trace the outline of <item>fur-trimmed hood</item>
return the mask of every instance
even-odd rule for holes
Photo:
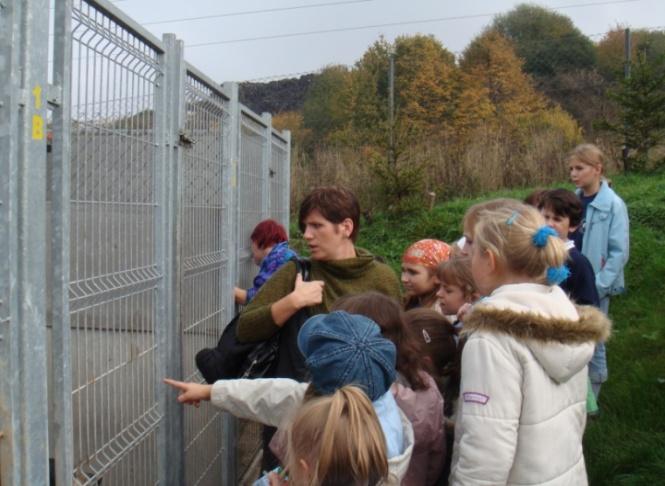
[[[550,377],[558,382],[565,382],[587,365],[592,355],[595,343],[606,340],[610,336],[611,324],[608,318],[599,310],[590,306],[575,307],[560,288],[536,284],[513,284],[503,286],[497,289],[488,297],[477,303],[463,325],[465,333],[480,331],[506,335],[524,343],[529,349]]]

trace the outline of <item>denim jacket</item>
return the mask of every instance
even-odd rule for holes
[[[624,269],[629,257],[629,218],[625,203],[608,185],[606,181],[602,181],[598,194],[587,208],[582,248],[582,252],[590,262],[594,270],[596,279],[596,285],[600,299],[622,293],[625,287],[624,278]],[[579,196],[581,191],[577,190]]]

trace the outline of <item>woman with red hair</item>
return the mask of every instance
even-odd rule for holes
[[[253,280],[253,286],[246,290],[234,286],[234,294],[235,302],[243,305],[249,302],[256,294],[260,288],[271,276],[275,271],[281,267],[284,263],[297,257],[296,253],[288,247],[288,236],[283,226],[273,219],[267,219],[257,224],[250,236],[252,256],[254,263],[260,266],[259,272]]]

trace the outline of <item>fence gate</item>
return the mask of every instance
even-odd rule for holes
[[[256,272],[249,250],[249,234],[256,223],[270,215],[288,226],[289,134],[273,131],[269,114],[260,116],[238,103],[238,85],[219,85],[184,60],[184,44],[169,33],[159,40],[108,1],[56,0],[51,10],[47,1],[7,0],[0,3],[0,221],[0,270],[5,278],[0,280],[0,484],[47,484],[51,478],[61,485],[236,484],[259,448],[258,425],[241,424],[207,404],[198,409],[180,406],[162,380],[166,376],[201,382],[193,357],[200,348],[213,346],[235,311],[232,294],[234,284],[248,285]]]

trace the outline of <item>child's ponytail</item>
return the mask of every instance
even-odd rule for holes
[[[388,476],[388,467],[385,440],[381,427],[371,402],[362,390],[353,386],[345,386],[336,391],[333,395],[325,396],[311,400],[302,406],[292,424],[289,436],[289,448],[287,456],[288,469],[294,484],[305,484],[313,486],[340,484],[359,485],[375,485]],[[309,474],[304,475],[299,464],[302,459],[308,464]]]
[[[475,229],[475,243],[479,246],[481,250],[488,250],[494,254],[498,261],[514,272],[538,279],[551,284],[559,283],[567,274],[564,265],[567,258],[567,251],[564,244],[553,229],[545,225],[545,221],[536,209],[523,204],[515,206],[482,211]]]

